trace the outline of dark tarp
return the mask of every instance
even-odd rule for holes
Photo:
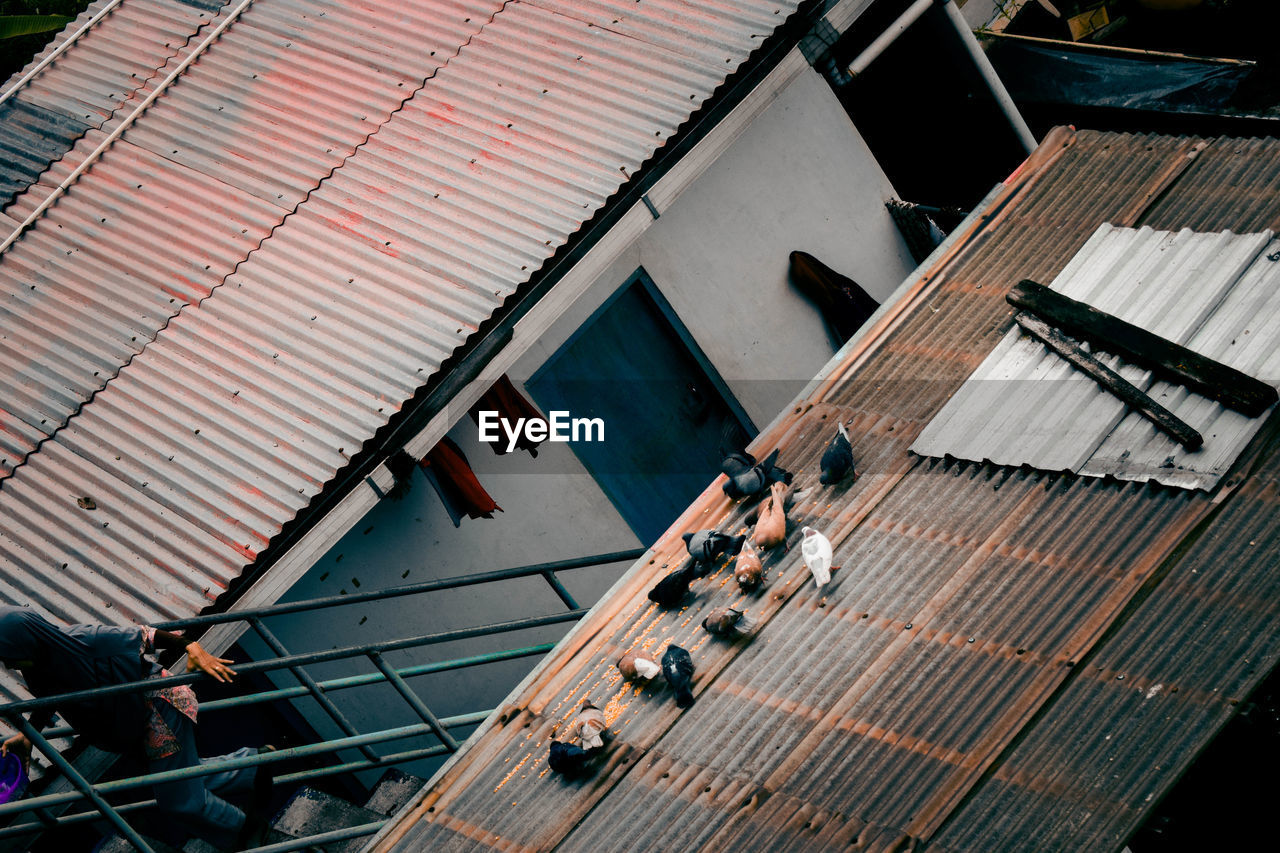
[[[1228,104],[1241,84],[1255,66],[1221,60],[1130,55],[1089,49],[1067,43],[1045,44],[1009,38],[990,39],[986,47],[987,55],[1016,103],[1071,104],[1085,106],[1169,112],[1220,113]]]

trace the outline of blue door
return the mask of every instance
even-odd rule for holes
[[[544,413],[567,410],[571,417],[602,418],[605,442],[573,442],[571,447],[642,542],[652,544],[718,473],[723,453],[743,447],[756,430],[642,269],[565,343],[526,383],[526,388]]]

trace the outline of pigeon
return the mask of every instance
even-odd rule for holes
[[[808,490],[788,487],[785,492],[782,502],[784,512],[789,514],[795,505],[808,494]],[[761,512],[769,500],[767,495],[764,500],[760,501],[743,516],[743,523],[748,526],[753,526],[758,523]]]
[[[584,749],[598,749],[604,746],[602,734],[607,728],[605,717],[602,711],[588,700],[583,700],[579,712],[572,722],[569,730],[572,739],[578,739]]]
[[[694,699],[691,688],[694,671],[694,665],[688,652],[680,646],[672,644],[667,649],[662,658],[662,670],[665,678],[675,693],[675,700],[678,707],[683,708],[688,708],[694,703]]]
[[[832,545],[824,535],[807,526],[802,528],[803,535],[801,547],[804,562],[812,574],[816,584],[819,588],[830,581],[833,552]]]
[[[665,607],[674,607],[682,603],[688,594],[690,584],[697,575],[696,563],[692,563],[666,575],[648,593],[649,599]]]
[[[629,680],[638,680],[649,681],[661,672],[661,666],[650,657],[639,651],[631,651],[620,658],[616,665],[623,677]]]
[[[593,756],[592,752],[573,744],[557,740],[552,740],[549,747],[548,764],[553,771],[568,776],[573,776],[582,773]]]
[[[764,576],[763,564],[757,548],[751,542],[747,542],[739,553],[735,564],[734,573],[735,580],[743,591],[751,591],[760,586]]]
[[[702,627],[712,634],[735,640],[749,635],[754,627],[754,623],[744,619],[744,612],[730,607],[721,607],[711,611],[702,623]]]
[[[858,476],[854,464],[852,450],[847,431],[843,423],[838,423],[836,434],[825,450],[820,462],[821,472],[819,480],[822,485],[832,485],[838,483],[847,475],[852,472],[855,478]]]
[[[776,482],[771,485],[771,494],[761,503],[758,520],[754,530],[754,541],[761,549],[771,549],[786,541],[786,519],[785,500],[787,489],[786,483]]]
[[[713,561],[724,554],[735,554],[742,546],[746,536],[733,536],[713,530],[701,530],[690,533],[684,533],[682,537],[689,553],[696,562],[708,563]]]
[[[729,479],[722,486],[724,493],[732,499],[737,499],[757,495],[766,489],[770,483],[779,481],[789,484],[792,478],[792,474],[775,465],[780,451],[775,448],[766,459],[734,474],[728,475]],[[744,458],[740,460],[730,456],[736,463],[751,458],[745,454],[741,454]],[[731,467],[726,459],[721,468]]]
[[[721,471],[731,478],[743,473],[756,465],[757,461],[753,456],[745,451],[740,451],[728,454],[721,462]]]

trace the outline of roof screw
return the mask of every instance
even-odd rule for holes
[[[971,637],[968,638],[967,642],[971,644],[975,642],[975,638],[971,636]]]

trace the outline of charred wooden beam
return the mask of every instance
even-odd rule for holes
[[[1036,317],[1020,312],[1013,317],[1019,326],[1077,368],[1088,375],[1127,405],[1187,449],[1193,451],[1202,447],[1203,439],[1200,433],[1166,409],[1145,393],[1086,351],[1076,342]]]
[[[1277,391],[1274,387],[1225,364],[1206,357],[1142,328],[1054,291],[1033,281],[1023,279],[1006,297],[1010,304],[1043,320],[1073,337],[1089,341],[1094,347],[1114,354],[1152,371],[1161,379],[1174,382],[1251,417],[1257,417],[1277,401]]]

